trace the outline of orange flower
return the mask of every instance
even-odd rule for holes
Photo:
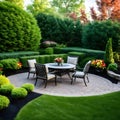
[[[19,70],[22,66],[22,63],[20,62],[19,63],[18,61],[17,66]]]
[[[56,61],[54,62],[62,63],[63,61],[64,60],[60,57],[53,59]]]

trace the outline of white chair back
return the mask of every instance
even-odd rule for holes
[[[91,63],[91,61],[88,61],[85,66],[83,70],[84,73],[88,73]]]
[[[35,68],[35,64],[36,62],[37,64],[36,59],[30,59],[29,61],[28,59],[28,64],[30,68]]]
[[[67,59],[67,63],[68,63],[72,64],[77,65],[78,61],[78,57],[76,56],[68,56]]]

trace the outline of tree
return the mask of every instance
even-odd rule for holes
[[[110,37],[109,40],[107,42],[105,51],[105,55],[104,59],[106,64],[109,65],[110,63],[114,63],[113,55],[112,44],[112,39]]]
[[[38,14],[39,13],[51,13],[53,10],[50,5],[49,1],[47,0],[34,0],[32,4],[33,5],[28,5],[27,7],[27,11],[33,14],[34,15]]]
[[[92,6],[91,10],[91,16],[93,20],[104,20],[109,19],[116,20],[120,21],[120,0],[96,0],[96,1],[98,8],[99,14],[97,14],[97,13]]]
[[[83,5],[84,1],[85,0],[52,0],[51,3],[51,5],[55,7],[56,11],[65,15],[66,16],[67,14],[67,17],[70,13],[74,12],[78,12],[81,6]]]
[[[4,0],[2,1],[7,1],[11,3],[13,3],[22,8],[23,10],[24,6],[24,0]]]

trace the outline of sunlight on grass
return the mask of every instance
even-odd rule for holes
[[[21,109],[17,116],[15,120],[56,120],[118,120],[120,117],[120,92],[114,92],[116,93],[112,93],[104,95],[97,96],[83,97],[63,97],[55,96],[43,95],[30,102]]]

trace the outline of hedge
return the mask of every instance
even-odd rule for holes
[[[36,59],[37,63],[43,63],[41,64],[47,63],[54,62],[54,59],[57,57],[62,57],[66,62],[67,54],[54,54],[52,55],[40,55],[32,56],[20,57],[20,61],[22,62],[23,67],[28,67],[27,60],[32,59]]]
[[[20,51],[16,52],[8,52],[0,53],[0,61],[1,59],[14,58],[18,58],[24,56],[38,55],[39,55],[39,52],[33,51]]]
[[[75,47],[67,47],[63,48],[59,48],[60,50],[58,50],[59,52],[68,54],[70,52],[81,52],[86,53],[86,56],[89,57],[95,57],[97,59],[104,59],[105,51],[97,50],[88,49]],[[58,48],[57,48],[57,49],[58,49]]]

